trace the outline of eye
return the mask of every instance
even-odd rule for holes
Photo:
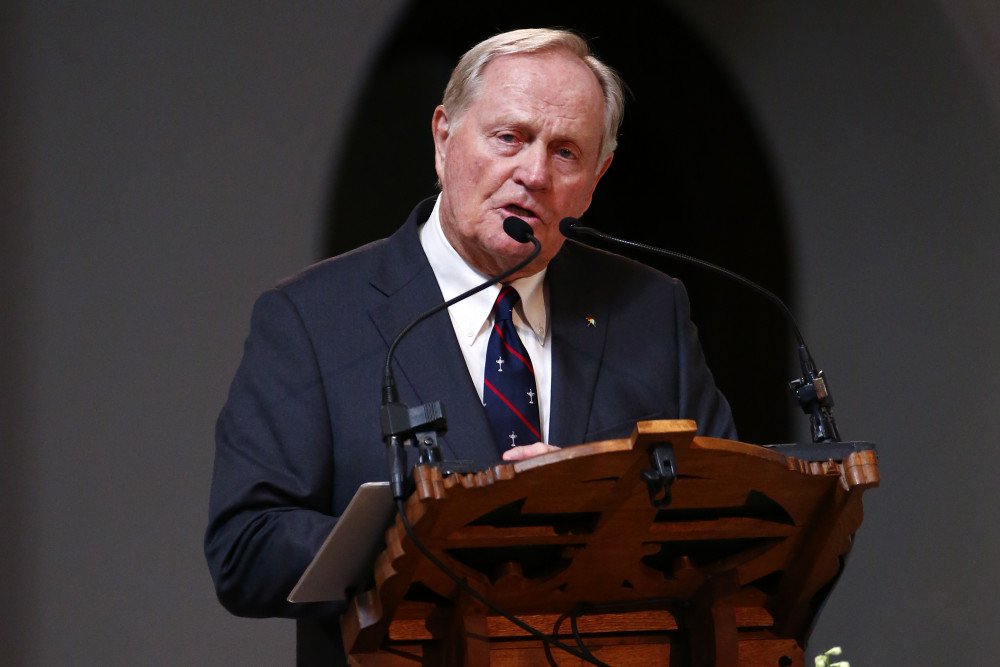
[[[571,149],[566,147],[562,147],[557,150],[557,155],[561,158],[568,160],[575,160],[577,157],[576,153]]]
[[[497,138],[502,142],[511,144],[517,142],[517,137],[513,133],[505,132],[497,135]]]

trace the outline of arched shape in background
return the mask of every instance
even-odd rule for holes
[[[788,301],[790,264],[783,207],[753,123],[732,84],[693,28],[656,1],[613,13],[571,2],[505,2],[503,16],[495,9],[477,6],[451,13],[441,0],[414,1],[385,44],[358,101],[331,190],[327,252],[334,255],[393,232],[417,201],[436,192],[430,120],[455,62],[470,45],[498,31],[527,26],[567,26],[588,36],[596,53],[619,71],[631,90],[615,162],[599,186],[585,223],[613,234],[707,259],[749,277]],[[708,360],[733,407],[742,440],[764,443],[790,441],[790,401],[785,387],[795,369],[790,365],[792,345],[788,324],[771,304],[732,281],[674,261],[633,253],[635,257],[685,281]]]

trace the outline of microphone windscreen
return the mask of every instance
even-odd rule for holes
[[[503,222],[503,228],[506,234],[520,243],[527,243],[533,235],[531,227],[527,222],[515,216],[509,216]]]
[[[574,227],[579,224],[578,220],[572,217],[566,217],[561,220],[559,224],[559,229],[561,234],[567,237],[572,237],[574,234]]]

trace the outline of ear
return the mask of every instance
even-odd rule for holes
[[[449,136],[450,126],[449,120],[443,105],[438,105],[435,110],[432,117],[432,132],[435,148],[435,167],[439,181],[443,182],[442,175],[443,174],[447,140]]]
[[[614,152],[608,156],[598,172],[596,181],[595,182],[595,188],[597,182],[606,172],[610,166],[614,156]]]

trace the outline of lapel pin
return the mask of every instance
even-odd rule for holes
[[[596,320],[592,317],[587,316],[589,317],[585,317],[588,326],[592,327],[596,327]]]

